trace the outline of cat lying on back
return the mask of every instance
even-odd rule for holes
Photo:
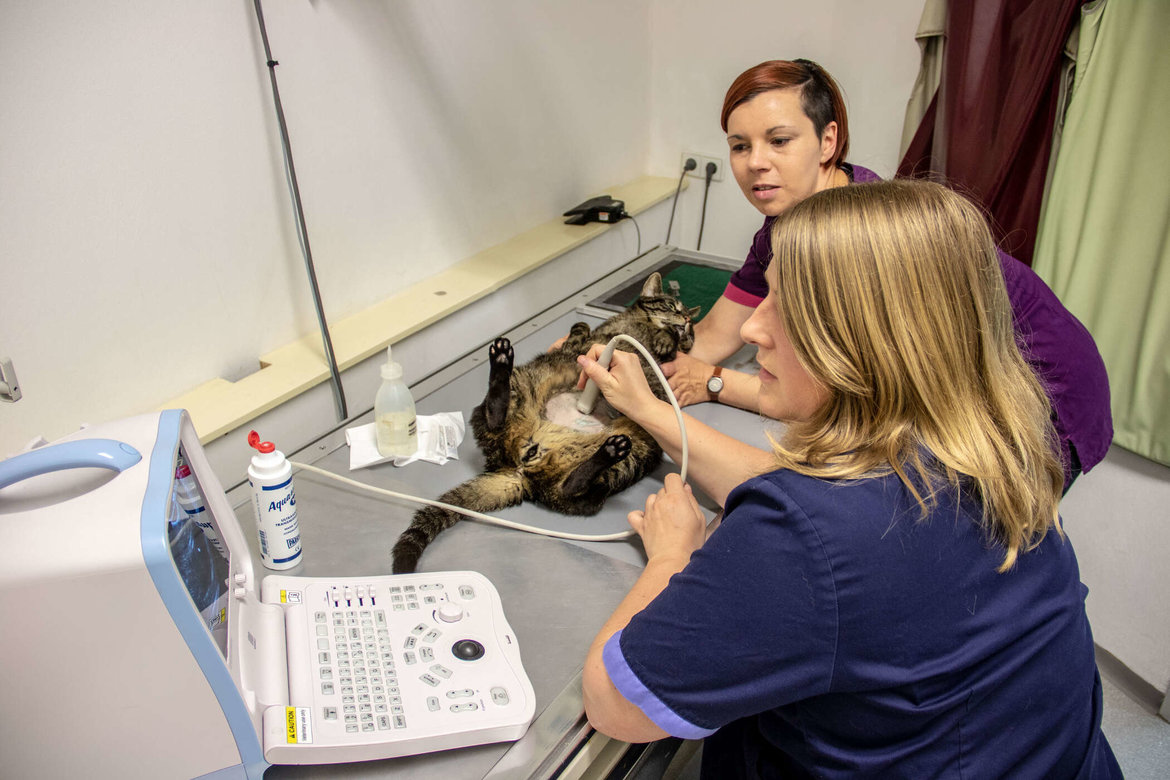
[[[575,323],[563,345],[514,369],[514,353],[509,339],[499,338],[489,347],[490,373],[485,400],[473,410],[470,420],[475,439],[486,457],[486,472],[444,493],[438,500],[486,514],[530,500],[567,515],[595,515],[607,498],[641,479],[661,462],[661,448],[643,429],[623,416],[582,430],[548,420],[548,402],[563,402],[563,394],[574,393],[580,370],[575,359],[595,343],[606,343],[616,334],[627,334],[641,343],[660,363],[672,360],[678,351],[687,352],[693,344],[692,316],[699,310],[687,310],[676,298],[663,292],[660,274],[654,272],[646,281],[637,302],[592,330],[584,323]],[[424,549],[441,531],[452,526],[462,515],[428,505],[418,511],[393,548],[393,573],[413,572]],[[651,388],[664,399],[665,392],[649,367],[644,365]],[[629,345],[619,341],[618,348],[633,351]]]

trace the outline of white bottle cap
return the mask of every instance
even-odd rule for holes
[[[390,380],[399,378],[403,375],[403,371],[400,365],[392,360],[392,346],[387,346],[386,352],[387,362],[381,368],[381,376],[383,379]]]

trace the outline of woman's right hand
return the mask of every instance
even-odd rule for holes
[[[676,561],[679,569],[686,565],[692,553],[702,546],[706,537],[706,518],[692,494],[690,485],[683,483],[679,475],[672,473],[666,476],[663,489],[647,497],[644,510],[634,510],[627,515],[629,523],[642,539],[648,558],[669,558]]]
[[[596,362],[605,345],[594,344],[586,355],[577,357],[583,373],[579,378],[577,388],[582,390],[586,379],[593,379],[608,403],[615,409],[636,422],[640,422],[655,404],[663,403],[652,393],[641,366],[641,359],[637,354],[615,349],[608,371]]]

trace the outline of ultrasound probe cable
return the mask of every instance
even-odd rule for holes
[[[308,464],[293,461],[289,461],[293,467],[321,475],[339,482],[375,493],[448,510],[495,525],[545,536],[576,541],[590,541],[594,542],[617,541],[631,537],[636,533],[633,529],[609,534],[597,535],[574,534],[531,526],[488,515],[454,505],[401,493],[360,482]],[[648,362],[662,386],[675,412],[680,429],[681,442],[680,477],[685,484],[687,474],[688,454],[687,436],[681,409],[667,380],[649,352],[637,340],[620,333],[608,343],[599,362],[607,367],[617,340],[622,340],[631,343]],[[589,379],[585,391],[592,384],[596,395],[596,385]]]

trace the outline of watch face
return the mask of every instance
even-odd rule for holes
[[[709,393],[716,394],[720,392],[723,388],[724,383],[722,378],[718,376],[711,376],[707,383],[707,389]]]

